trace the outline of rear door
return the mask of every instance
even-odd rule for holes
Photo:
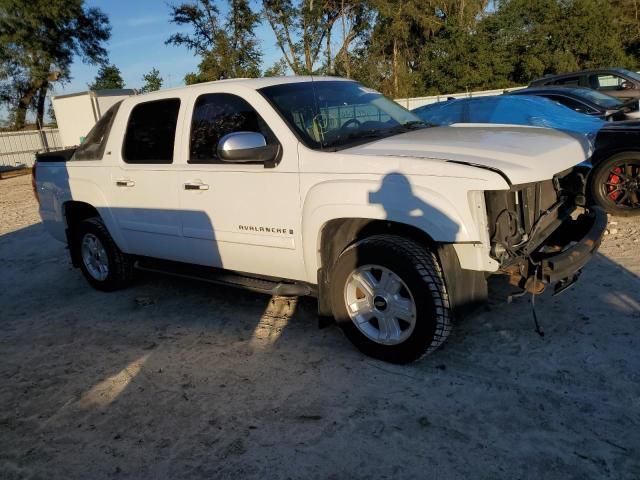
[[[575,76],[565,77],[546,84],[549,85],[554,85],[568,87],[576,87],[582,85],[582,77],[578,75]]]
[[[186,119],[184,154],[186,158],[181,180],[182,233],[186,250],[191,253],[193,263],[282,278],[301,279],[305,277],[300,238],[300,208],[297,142],[278,138],[266,121],[283,124],[279,119],[263,118],[257,110],[277,115],[258,93],[252,90],[235,93],[225,92],[195,94]],[[268,168],[261,162],[245,164],[227,163],[217,156],[218,142],[224,135],[241,131],[261,132],[269,144],[280,143],[281,156],[276,167]]]
[[[180,166],[173,161],[178,142],[176,136],[183,106],[180,98],[165,98],[135,104],[126,114],[128,118],[120,137],[123,141],[121,150],[109,152],[114,157],[114,166],[111,170],[111,190],[110,201],[115,219],[126,244],[128,253],[173,260],[184,261],[187,257],[181,246],[182,236],[178,189],[180,178]]]

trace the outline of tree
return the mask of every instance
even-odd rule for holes
[[[270,67],[266,69],[263,73],[263,77],[274,77],[285,76],[287,72],[288,65],[284,59],[280,59],[280,60],[276,62]]]
[[[257,77],[260,75],[260,68],[262,55],[256,38],[254,32],[255,27],[260,23],[260,16],[252,11],[248,0],[229,0],[230,14],[226,24],[226,29],[228,32],[230,46],[232,53],[232,58],[236,62],[235,69],[236,76]]]
[[[104,44],[110,36],[110,28],[108,18],[99,8],[85,8],[83,0],[0,0],[0,77],[2,96],[11,100],[15,128],[24,128],[27,110],[36,107],[39,122],[43,121],[46,94],[52,82],[69,79],[68,69],[76,55],[81,57],[83,61],[93,64],[105,61],[106,55]]]
[[[143,75],[142,80],[146,83],[139,89],[140,93],[146,93],[159,90],[162,86],[163,80],[160,76],[159,70],[154,67],[151,71]]]
[[[96,77],[95,78],[93,83],[88,85],[90,90],[120,89],[124,88],[124,81],[122,78],[120,70],[114,65],[105,64],[101,66]]]
[[[423,89],[418,94],[429,94],[451,93],[469,90],[488,88],[501,88],[513,85],[507,76],[511,71],[511,65],[502,53],[501,45],[497,43],[492,44],[486,29],[481,28],[487,14],[485,12],[488,4],[487,0],[453,0],[441,4],[438,15],[442,22],[442,27],[433,33],[420,51],[419,68]]]
[[[255,27],[259,22],[259,16],[251,10],[248,0],[229,0],[229,14],[223,26],[219,24],[220,10],[211,0],[200,0],[171,7],[170,21],[178,25],[189,25],[192,29],[192,33],[177,33],[170,36],[165,43],[187,47],[202,58],[198,73],[188,73],[184,81],[189,84],[228,78],[247,77],[256,77],[260,75],[261,52],[254,34]]]
[[[352,0],[348,2],[340,0],[340,21],[342,44],[338,51],[334,60],[334,68],[335,72],[348,78],[352,77],[353,52],[355,44],[355,49],[361,48],[366,40],[371,28],[374,12],[367,2],[363,0]],[[329,69],[329,73],[333,73],[333,69]]]
[[[335,73],[337,59],[342,62],[341,67],[350,75],[349,50],[353,42],[360,38],[368,23],[370,10],[367,3],[363,0],[263,0],[263,14],[275,35],[277,44],[287,65],[296,75],[315,73],[323,55],[325,60],[322,70],[327,73]],[[333,30],[338,25],[342,25],[342,41],[335,56],[332,52]]]
[[[435,0],[371,0],[371,4],[375,11],[374,25],[364,51],[365,58],[358,66],[356,78],[360,78],[370,85],[374,85],[389,96],[409,96],[419,92],[423,89],[418,75],[420,54],[430,36],[442,27],[443,20],[439,12],[443,2]]]
[[[623,32],[622,39],[622,43],[627,54],[634,59],[634,63],[637,64],[640,56],[640,0],[611,0],[611,4],[615,19],[615,25],[620,32]]]
[[[608,0],[503,0],[495,13],[486,17],[480,26],[488,35],[488,41],[498,49],[512,67],[508,77],[511,81],[521,84],[546,74],[552,74],[581,69],[602,67],[627,63],[629,59],[625,53],[622,44],[622,33],[616,26],[613,8]]]

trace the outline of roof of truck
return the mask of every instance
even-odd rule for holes
[[[253,78],[243,78],[227,79],[209,82],[200,83],[191,85],[159,90],[158,92],[165,92],[188,89],[199,89],[205,87],[224,84],[235,84],[245,86],[257,90],[266,87],[277,85],[303,82],[332,81],[354,81],[352,80],[339,77],[302,75],[298,76],[292,76],[271,77]]]

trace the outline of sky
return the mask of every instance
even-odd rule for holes
[[[180,31],[189,32],[189,27],[180,27],[169,22],[170,4],[179,4],[181,0],[86,0],[87,7],[98,7],[109,17],[112,29],[110,39],[106,45],[110,62],[119,68],[127,88],[139,88],[143,85],[142,76],[153,68],[157,68],[164,81],[163,87],[176,87],[184,84],[183,80],[186,73],[197,71],[199,60],[188,48],[165,45],[165,40],[172,34]],[[63,85],[57,84],[50,95],[57,95],[85,91],[96,76],[99,66],[85,64],[77,57],[70,68],[71,82]],[[268,25],[264,24],[257,28],[256,37],[262,42],[261,46],[263,54],[263,69],[269,67],[281,57],[273,33]],[[227,10],[222,10],[220,23],[224,23],[224,14]],[[251,3],[257,12],[259,4],[255,1]]]

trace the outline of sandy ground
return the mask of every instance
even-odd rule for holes
[[[51,239],[39,224],[28,176],[0,181],[0,478],[64,479],[299,478],[331,479],[402,478],[447,479],[638,479],[640,470],[640,220],[614,219],[599,256],[586,269],[577,287],[556,298],[545,293],[536,303],[546,337],[535,334],[527,298],[508,305],[497,295],[483,312],[457,325],[444,349],[412,366],[394,366],[374,361],[356,352],[335,326],[318,330],[312,299],[288,300],[160,276],[142,275],[131,289],[110,294],[93,291],[70,264],[64,246]]]

